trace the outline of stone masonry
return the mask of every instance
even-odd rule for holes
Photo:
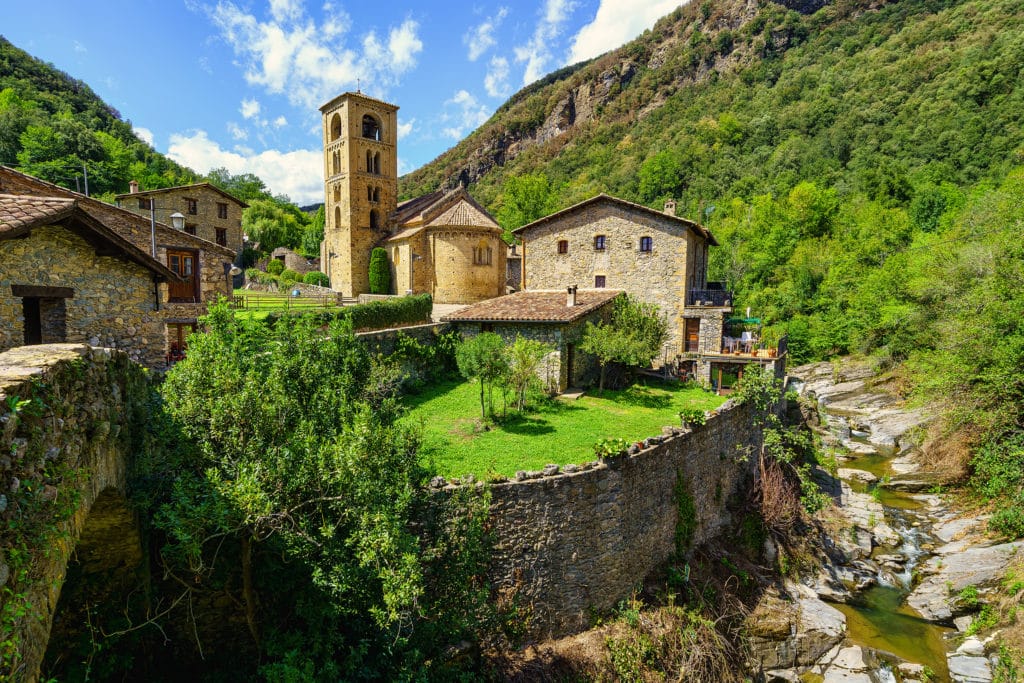
[[[690,547],[715,539],[733,523],[728,506],[746,497],[755,480],[758,431],[752,428],[753,406],[726,404],[709,416],[707,424],[691,431],[668,427],[664,434],[645,439],[643,451],[601,463],[547,467],[544,472],[520,472],[515,480],[491,484],[490,520],[497,542],[490,569],[491,584],[512,597],[529,616],[531,638],[559,637],[586,629],[593,613],[607,611],[629,595],[634,587],[676,552],[675,537],[679,511],[677,484],[693,499],[697,522]]]

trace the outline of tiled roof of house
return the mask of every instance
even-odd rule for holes
[[[697,223],[688,219],[679,217],[638,204],[602,193],[591,198],[544,217],[514,230],[512,232],[520,234],[551,221],[556,220],[592,205],[602,203],[611,204],[655,218],[666,219],[688,227],[706,239],[710,245],[718,246],[718,242],[709,230]]]
[[[243,208],[247,208],[249,205],[227,192],[208,182],[204,182],[193,184],[148,190],[140,190],[133,192],[118,194],[115,198],[119,200],[126,198],[137,197],[146,197],[173,192],[185,190],[205,189],[213,191],[237,204]]]
[[[0,192],[22,196],[69,199],[74,200],[78,208],[88,214],[94,219],[129,241],[145,253],[149,251],[152,231],[149,218],[103,202],[43,180],[14,170],[0,164]],[[155,226],[158,244],[200,249],[212,255],[218,255],[228,262],[234,261],[235,251],[175,229],[158,221]]]
[[[621,294],[621,290],[599,289],[578,290],[574,307],[567,306],[567,292],[563,290],[526,290],[474,304],[442,318],[443,321],[462,322],[497,322],[502,321],[517,322],[566,323],[574,321],[604,306]]]
[[[107,255],[119,255],[148,269],[166,280],[179,280],[178,276],[150,255],[112,229],[96,219],[79,206],[79,201],[71,198],[24,195],[0,194],[0,239],[10,239],[26,234],[34,227],[58,224],[77,234],[98,249],[103,248]]]
[[[0,194],[0,233],[6,236],[15,233],[21,233],[26,229],[45,221],[55,222],[67,217],[74,210],[75,202],[71,199],[20,195]]]

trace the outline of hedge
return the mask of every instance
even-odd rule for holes
[[[392,298],[355,305],[321,313],[304,313],[316,317],[318,323],[324,325],[334,320],[351,320],[354,330],[375,330],[431,322],[432,298],[430,293]],[[266,317],[267,323],[272,325],[286,313],[272,313]]]
[[[330,287],[330,282],[329,278],[325,273],[318,271],[312,271],[306,273],[303,277],[303,283],[325,287]]]

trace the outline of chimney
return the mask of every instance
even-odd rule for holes
[[[132,180],[129,182],[130,194],[134,194],[139,192],[139,184],[136,180]]]
[[[664,213],[665,213],[671,216],[676,216],[676,207],[677,205],[675,199],[667,199],[664,205]]]
[[[575,285],[567,287],[567,307],[574,307],[576,303],[577,286]]]

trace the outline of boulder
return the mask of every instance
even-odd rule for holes
[[[807,588],[790,584],[790,588],[795,597],[788,601],[775,594],[767,594],[747,620],[747,626],[750,632],[751,662],[755,670],[778,670],[809,666],[843,640],[846,628],[846,618],[840,611],[820,600]]]
[[[997,583],[1005,572],[1007,566],[1021,555],[1020,544],[1011,543],[989,546],[964,547],[961,542],[944,546],[936,550],[937,555],[932,557],[920,568],[925,577],[909,596],[906,602],[926,619],[932,621],[949,621],[954,616],[952,606],[957,594],[968,585],[983,588]]]
[[[955,683],[989,683],[993,680],[991,668],[987,658],[980,656],[963,655],[958,653],[950,655],[947,659],[951,680]]]

